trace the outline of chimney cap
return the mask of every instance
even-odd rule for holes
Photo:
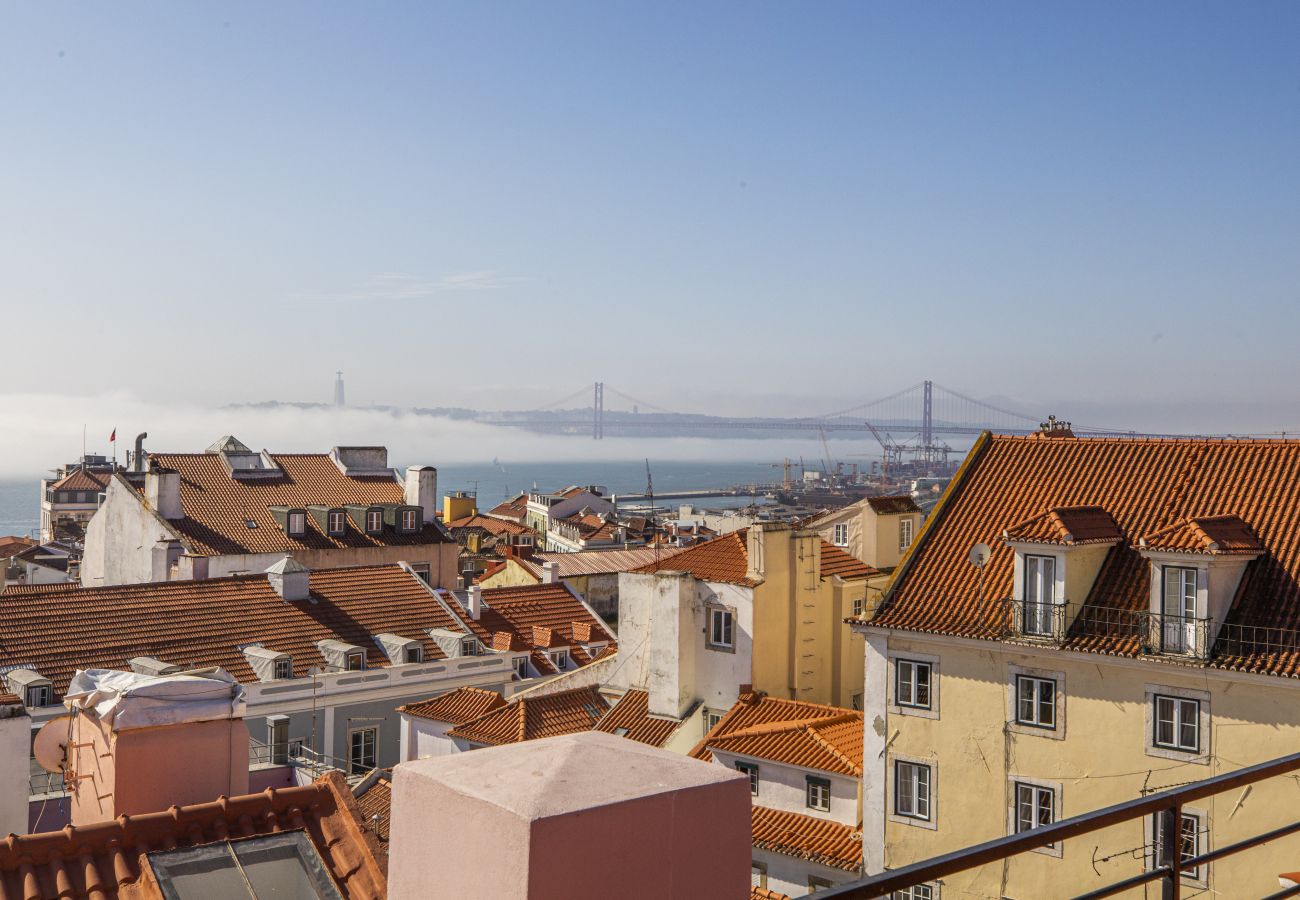
[[[300,563],[290,554],[286,554],[281,559],[274,563],[264,571],[268,574],[276,574],[280,575],[294,573],[306,573],[311,571],[307,567]]]

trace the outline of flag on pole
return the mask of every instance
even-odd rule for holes
[[[115,426],[109,438],[110,442],[115,442],[116,438],[116,431]]]

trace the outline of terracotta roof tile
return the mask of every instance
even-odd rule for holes
[[[838,576],[844,579],[867,578],[881,574],[879,570],[866,564],[842,550],[823,540],[821,544],[821,554],[820,571],[822,579],[827,579],[833,576]]]
[[[532,534],[533,530],[514,521],[483,514],[477,514],[450,521],[445,525],[453,531],[464,529],[481,529],[493,535],[509,534],[513,535]]]
[[[332,773],[307,786],[278,789],[127,817],[86,826],[69,826],[60,831],[9,837],[0,841],[0,897],[78,897],[130,896],[142,900],[162,900],[145,854],[162,849],[181,848],[281,832],[287,828],[304,830],[346,900],[379,900],[387,894],[385,850],[361,825],[358,808],[341,774]],[[87,884],[88,872],[99,878],[99,887]],[[30,891],[24,884],[24,871],[29,872]]]
[[[525,493],[503,502],[487,512],[487,516],[521,522],[526,513],[527,503],[527,494]]]
[[[0,558],[6,559],[9,557],[17,555],[36,546],[37,542],[31,539],[19,536],[4,536],[0,538]]]
[[[490,712],[506,705],[504,698],[497,692],[469,686],[450,691],[430,699],[399,707],[398,711],[415,717],[458,725],[477,719]]]
[[[861,830],[831,820],[754,805],[751,814],[753,843],[755,847],[853,872],[860,871],[863,863]]]
[[[977,442],[959,475],[898,570],[884,605],[868,624],[996,640],[1005,633],[1003,605],[979,600],[978,571],[966,559],[974,543],[988,543],[994,550],[984,569],[985,598],[1011,596],[1014,551],[997,538],[1008,523],[1022,522],[1050,508],[1090,506],[1105,508],[1127,539],[1110,548],[1065,645],[1068,649],[1136,656],[1142,641],[1122,629],[1089,629],[1087,622],[1143,613],[1149,608],[1150,563],[1140,554],[1136,536],[1187,546],[1206,546],[1196,530],[1223,538],[1225,546],[1246,547],[1257,541],[1263,555],[1249,563],[1207,665],[1229,669],[1300,678],[1300,530],[1300,441],[1207,439],[1166,440],[1057,437],[1051,440],[1012,436],[985,436]],[[1182,525],[1187,519],[1208,523],[1210,527]]]
[[[218,453],[194,454],[150,454],[150,465],[176,470],[181,476],[181,504],[186,517],[170,523],[196,552],[211,555],[288,552],[301,548],[318,549],[379,546],[407,546],[449,542],[436,523],[427,523],[419,534],[403,534],[386,524],[382,534],[369,535],[348,519],[346,534],[331,538],[309,514],[305,535],[292,538],[281,529],[269,507],[286,507],[404,504],[404,488],[392,477],[359,477],[345,475],[327,454],[272,454],[272,458],[284,473],[282,478],[239,480],[229,475]]]
[[[447,735],[479,744],[500,745],[591,730],[610,707],[594,685],[535,697],[523,696],[477,719],[451,729]]]
[[[750,900],[791,900],[790,896],[759,886],[751,886]]]
[[[736,732],[755,727],[780,723],[784,725],[801,721],[837,719],[847,714],[862,715],[851,710],[833,706],[771,697],[761,692],[747,692],[741,694],[736,702],[715,726],[689,753],[693,757],[707,761],[713,758],[707,747],[713,742]]]
[[[910,494],[879,496],[865,498],[868,505],[878,514],[894,514],[914,512],[920,512],[920,508]]]
[[[77,668],[128,668],[130,658],[145,655],[188,667],[221,666],[242,682],[256,678],[239,646],[259,642],[268,648],[291,655],[295,676],[306,676],[309,669],[323,663],[315,642],[333,638],[365,648],[368,667],[385,667],[390,663],[372,636],[390,632],[421,642],[426,659],[443,659],[443,653],[425,631],[435,627],[460,632],[462,628],[418,577],[397,565],[316,570],[310,574],[311,600],[285,602],[263,575],[84,588],[76,584],[15,586],[0,595],[0,663],[29,665],[51,680],[60,694]]]
[[[1140,539],[1139,545],[1145,549],[1172,552],[1200,553],[1214,555],[1245,554],[1255,554],[1263,551],[1264,547],[1248,525],[1235,515],[1221,515],[1185,518]]]
[[[755,586],[760,582],[748,576],[747,529],[742,529],[731,533],[661,557],[657,561],[635,568],[633,572],[648,573],[659,571],[686,571],[700,580],[718,583],[730,583],[745,586]]]
[[[800,767],[857,777],[862,775],[863,719],[861,712],[844,711],[839,715],[820,718],[772,722],[752,725],[706,738],[708,748]]]
[[[488,588],[482,590],[483,607],[479,621],[463,616],[466,623],[485,646],[516,651],[527,649],[570,647],[580,641],[573,633],[574,623],[586,623],[589,637],[580,643],[612,642],[614,638],[565,584],[558,583]],[[539,671],[548,673],[554,671],[544,652],[532,658]],[[446,592],[442,592],[450,605],[460,602]],[[509,635],[510,645],[505,647],[506,639],[500,635]],[[537,637],[545,637],[545,643],[538,641]]]
[[[534,563],[556,562],[558,566],[557,574],[562,578],[584,575],[612,573],[630,571],[638,567],[653,563],[657,555],[661,557],[667,555],[652,549],[639,548],[635,549],[592,550],[566,553],[549,553],[537,554],[534,558]]]
[[[96,492],[102,492],[106,489],[112,473],[108,472],[94,472],[78,468],[69,473],[49,486],[51,490]]]
[[[615,734],[626,728],[620,735],[632,740],[662,748],[681,724],[675,720],[650,717],[648,711],[648,693],[643,690],[628,690],[596,724],[595,730]]]
[[[390,834],[392,788],[390,776],[381,773],[376,779],[356,800],[358,810],[363,828],[373,834],[380,844],[387,846]]]
[[[1055,507],[1005,530],[1003,538],[1014,541],[1068,545],[1115,542],[1123,539],[1123,534],[1109,513],[1100,506]]]

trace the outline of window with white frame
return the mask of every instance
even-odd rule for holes
[[[833,545],[840,547],[844,547],[848,545],[849,541],[849,527],[847,523],[838,523],[833,526]]]
[[[431,584],[430,565],[426,563],[422,564],[412,564],[411,568],[414,574],[427,584]]]
[[[1016,687],[1015,720],[1017,724],[1052,730],[1056,729],[1056,682],[1052,679],[1021,675],[1016,677]]]
[[[366,531],[370,534],[378,534],[382,532],[383,526],[383,511],[380,509],[371,509],[366,511]]]
[[[564,671],[568,668],[569,658],[568,650],[562,649],[550,651],[548,655],[553,665],[560,671]]]
[[[293,511],[288,514],[287,521],[287,531],[290,536],[301,536],[305,533],[306,521],[306,514],[301,511]]]
[[[898,659],[895,663],[895,705],[925,709],[931,709],[931,675],[932,669],[930,663],[912,660]]]
[[[1178,852],[1180,863],[1186,863],[1203,853],[1201,836],[1204,832],[1202,817],[1199,813],[1183,811],[1180,817]],[[1166,825],[1173,821],[1172,811],[1163,811],[1153,816],[1151,822],[1151,850],[1148,856],[1149,868],[1174,864],[1172,858],[1165,856],[1164,835]],[[1200,881],[1203,876],[1203,866],[1194,866],[1189,868],[1181,868],[1182,878]]]
[[[1197,645],[1195,632],[1197,604],[1198,572],[1194,567],[1164,566],[1162,570],[1163,591],[1161,627],[1162,650],[1171,653],[1181,653],[1195,649]]]
[[[371,771],[377,767],[377,753],[378,729],[371,727],[351,731],[349,737],[349,773],[353,775],[364,774]]]
[[[905,552],[911,544],[914,533],[914,522],[912,518],[908,517],[899,520],[899,549],[900,553]]]
[[[277,680],[287,680],[293,678],[292,657],[279,657],[274,660],[274,678]]]
[[[52,705],[52,685],[31,685],[26,688],[24,700],[25,704],[28,708],[37,708]]]
[[[751,793],[754,797],[759,795],[759,766],[756,764],[739,761],[734,764],[737,770],[747,775],[750,782]]]
[[[865,601],[865,597],[855,597],[852,601],[852,615],[855,617],[861,617],[864,611]]]
[[[419,663],[423,661],[423,648],[417,644],[409,644],[404,647],[404,663]]]
[[[806,807],[818,811],[829,811],[831,786],[830,781],[826,778],[815,776],[806,776]]]
[[[344,534],[346,529],[346,516],[344,510],[330,510],[327,517],[327,524],[329,536],[340,536]]]
[[[899,816],[929,821],[931,814],[931,766],[908,761],[897,760],[895,766],[894,812]]]
[[[725,713],[721,711],[716,711],[705,708],[703,712],[704,725],[706,733],[710,732],[718,723]]]
[[[1014,782],[1015,802],[1015,815],[1014,822],[1015,832],[1019,833],[1052,824],[1056,816],[1056,804],[1055,791],[1051,788],[1024,782]]]
[[[401,513],[400,524],[401,522],[401,530],[407,533],[412,533],[419,530],[419,525],[418,516],[421,511],[412,509],[404,509]]]
[[[729,609],[722,607],[708,607],[708,639],[707,643],[709,647],[731,650],[734,649],[734,613]]]
[[[529,662],[527,656],[519,656],[514,658],[513,662],[515,674],[520,680],[526,680],[529,676]]]
[[[922,884],[894,891],[891,895],[891,900],[934,900],[934,891],[932,885]]]
[[[479,643],[476,637],[468,637],[461,640],[461,656],[472,656],[479,655]]]
[[[1055,602],[1056,580],[1056,558],[1049,556],[1026,555],[1024,563],[1024,596],[1022,629],[1026,634],[1047,635],[1052,634],[1052,615]]]
[[[359,671],[364,669],[365,665],[365,656],[363,652],[359,651],[348,652],[346,659],[346,670],[351,671]]]
[[[1193,753],[1199,753],[1201,749],[1200,734],[1200,723],[1201,703],[1196,700],[1157,694],[1153,698],[1153,743],[1156,747]]]

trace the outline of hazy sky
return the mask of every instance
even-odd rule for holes
[[[270,398],[328,400],[335,368],[345,370],[353,402],[521,407],[556,399],[597,378],[662,406],[691,412],[814,412],[889,393],[928,377],[967,393],[1142,428],[1141,416],[1183,410],[1198,428],[1295,427],[1300,278],[1300,3],[943,4],[937,3],[23,3],[0,4],[0,288],[4,299],[3,391],[25,395],[125,395],[204,405]]]

